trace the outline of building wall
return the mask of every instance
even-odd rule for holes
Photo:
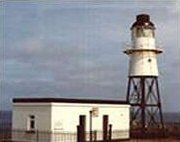
[[[40,131],[50,131],[51,129],[51,104],[49,103],[30,103],[15,103],[17,104],[13,104],[13,115],[12,119],[13,119],[12,129],[21,130],[27,130],[28,128],[28,119],[29,115],[35,115],[35,129],[38,129]]]
[[[94,130],[98,130],[98,131],[102,130],[103,125],[102,127],[103,121],[102,123],[103,115],[108,115],[109,117],[109,124],[112,124],[113,128],[113,130],[129,130],[129,105],[118,105],[98,104],[85,104],[65,103],[53,103],[52,106],[52,117],[51,121],[52,127],[52,131],[72,131],[72,132],[77,130],[77,127],[76,127],[79,123],[79,115],[85,115],[86,117],[86,131],[89,131],[89,119],[90,113],[89,113],[93,108],[97,108],[98,112],[98,117],[93,117],[92,120],[92,129]]]
[[[129,137],[129,120],[130,122],[129,114],[130,106],[128,105],[122,105],[94,104],[85,104],[65,103],[53,103],[52,106],[52,120],[51,118],[52,130],[54,132],[65,132],[76,133],[77,131],[77,125],[79,125],[79,116],[81,115],[85,115],[86,117],[86,138],[88,141],[89,137],[89,133],[88,135],[90,123],[90,111],[94,109],[98,110],[97,116],[96,117],[92,117],[92,132],[96,131],[96,139],[98,140],[102,140],[103,136],[103,115],[108,115],[109,119],[109,124],[113,125],[112,126],[112,139],[128,139]]]
[[[76,141],[77,125],[79,125],[79,115],[86,115],[86,131],[88,132],[86,138],[89,139],[89,111],[95,108],[98,110],[98,116],[92,118],[92,130],[97,132],[97,139],[102,139],[103,115],[109,115],[109,124],[112,124],[112,138],[119,139],[125,139],[129,138],[129,105],[124,105],[96,104],[62,103],[14,103],[13,108],[13,126],[12,124],[13,131],[12,136],[13,140],[21,140],[28,141],[26,140],[36,141],[45,142],[45,141],[50,142],[56,142],[60,141],[66,137],[69,142],[73,142]],[[35,115],[35,119],[36,131],[35,133],[29,133],[27,130],[27,121],[28,115]]]

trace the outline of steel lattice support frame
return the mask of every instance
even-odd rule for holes
[[[130,76],[129,78],[127,92],[127,101],[131,106],[131,126],[135,125],[134,124],[142,130],[146,130],[149,128],[164,128],[163,117],[162,112],[160,95],[158,83],[158,77],[156,76],[136,76],[134,77]]]

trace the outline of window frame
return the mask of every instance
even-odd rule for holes
[[[27,132],[31,132],[34,133],[36,129],[36,122],[35,115],[34,114],[30,114],[29,116],[28,114],[27,123]]]

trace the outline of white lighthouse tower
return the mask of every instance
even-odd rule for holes
[[[156,58],[158,54],[162,53],[162,50],[156,47],[155,40],[155,28],[154,24],[150,20],[149,15],[144,14],[137,15],[136,20],[133,24],[131,28],[131,47],[123,52],[130,57],[129,64],[129,78],[127,92],[127,101],[131,104],[132,108],[131,118],[132,126],[137,127],[142,129],[140,130],[145,130],[151,127],[163,127],[163,118],[162,114],[160,96],[158,84],[158,73],[157,60]]]

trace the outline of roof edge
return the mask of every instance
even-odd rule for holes
[[[93,99],[83,99],[67,98],[13,98],[13,103],[88,103],[103,104],[129,104],[125,101],[119,100],[109,100]]]

